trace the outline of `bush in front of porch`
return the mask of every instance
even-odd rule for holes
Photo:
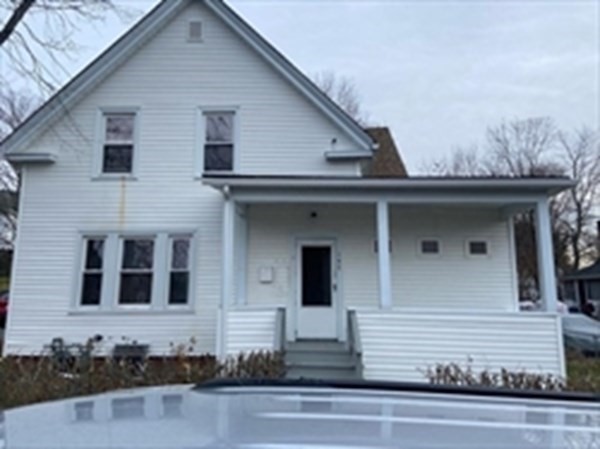
[[[119,389],[175,384],[195,384],[218,378],[282,378],[285,370],[282,354],[260,351],[242,354],[221,362],[211,355],[200,356],[178,353],[163,357],[150,357],[135,365],[122,360],[117,362],[110,357],[75,357],[67,367],[63,364],[58,364],[51,356],[29,357],[7,357],[0,359],[0,409],[4,409],[33,403],[79,396],[96,394]]]
[[[501,369],[497,371],[483,370],[478,370],[472,367],[471,360],[464,364],[455,363],[439,364],[429,367],[422,372],[431,384],[444,385],[494,387],[509,389],[528,390],[563,391],[573,391],[593,393],[600,393],[600,357],[587,357],[575,352],[569,352],[566,357],[567,365],[567,378],[565,379],[549,374],[528,372],[524,370],[517,371],[505,369]]]

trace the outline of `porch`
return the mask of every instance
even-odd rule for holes
[[[424,371],[437,363],[471,363],[474,369],[523,369],[563,374],[562,334],[556,314],[556,294],[547,196],[566,185],[565,180],[460,180],[335,180],[293,179],[219,178],[205,181],[224,193],[222,292],[218,353],[222,356],[248,350],[293,348],[296,341],[339,340],[356,360],[356,373],[369,379],[424,380]],[[515,252],[512,217],[515,213],[534,208],[537,219],[537,253],[545,314],[519,313]]]

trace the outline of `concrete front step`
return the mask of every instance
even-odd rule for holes
[[[316,379],[323,380],[358,379],[354,369],[349,369],[345,368],[341,369],[322,368],[292,367],[287,370],[286,378],[291,379]]]
[[[347,348],[345,343],[340,342],[336,341],[324,340],[298,340],[300,341],[290,342],[286,343],[286,351],[296,352],[297,351],[305,351],[330,352],[347,352]]]
[[[287,378],[297,379],[301,378],[310,379],[323,379],[327,380],[344,379],[357,379],[355,362],[349,350],[344,343],[334,341],[312,340],[291,342],[286,345],[285,358]]]
[[[310,365],[314,364],[321,365],[346,366],[353,366],[354,360],[349,352],[337,352],[327,351],[323,352],[319,351],[305,351],[287,350],[285,357],[287,363],[294,364],[305,364]]]

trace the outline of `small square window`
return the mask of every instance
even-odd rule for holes
[[[204,171],[232,171],[234,158],[234,125],[235,127],[234,112],[208,112],[204,113],[205,125],[204,158]]]
[[[132,112],[124,113],[104,113],[103,120],[102,160],[101,172],[108,174],[125,174],[132,173],[133,169],[133,161],[135,138],[135,123],[136,114]]]
[[[420,250],[421,254],[428,255],[436,255],[440,253],[440,244],[439,240],[431,239],[425,239],[420,241]]]
[[[483,256],[488,255],[489,251],[488,245],[487,241],[479,240],[472,240],[468,242],[468,251],[469,255],[479,256]]]

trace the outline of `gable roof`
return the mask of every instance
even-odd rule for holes
[[[587,267],[574,272],[565,276],[564,278],[565,280],[588,279],[596,279],[600,280],[600,259],[593,264]]]
[[[364,164],[363,169],[363,176],[368,177],[381,177],[404,178],[409,177],[404,163],[398,151],[393,137],[389,128],[385,127],[371,127],[364,129],[378,145],[378,149],[375,151],[372,159]]]
[[[192,2],[201,1],[302,94],[361,147],[371,150],[373,143],[370,137],[355,120],[348,115],[307,77],[229,7],[221,0],[163,0],[128,31],[55,94],[0,144],[0,152],[7,153],[19,152],[24,147],[48,128],[61,116],[153,37],[165,25],[182,10]]]

